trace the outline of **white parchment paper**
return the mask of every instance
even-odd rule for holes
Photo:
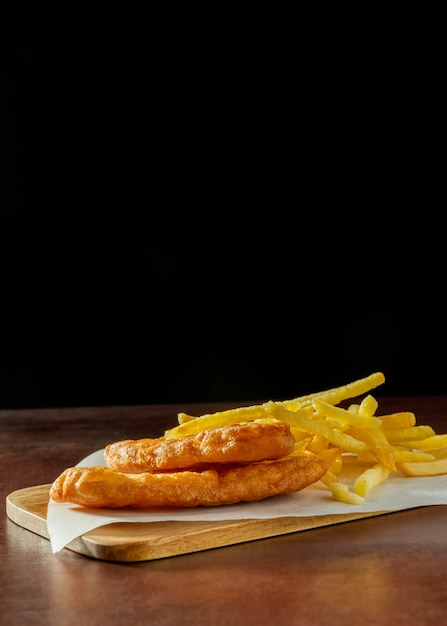
[[[217,521],[247,519],[265,519],[283,517],[301,517],[362,512],[395,511],[423,506],[447,504],[447,476],[408,478],[396,473],[378,487],[359,505],[349,505],[334,500],[330,492],[320,482],[295,494],[274,497],[263,501],[216,507],[199,507],[191,509],[157,508],[139,510],[121,509],[88,509],[75,505],[50,501],[48,506],[47,523],[52,549],[55,554],[78,537],[100,526],[116,522],[197,521]],[[104,465],[104,450],[99,450],[79,462],[78,466]]]

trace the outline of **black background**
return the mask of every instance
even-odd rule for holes
[[[5,177],[0,229],[1,301],[0,407],[5,408],[287,398],[341,384],[381,369],[388,380],[377,394],[445,394],[445,307],[446,111],[447,16],[445,10],[419,7],[397,9],[320,7],[293,11],[244,3],[163,3],[162,9],[135,2],[101,7],[14,5],[4,10],[2,43],[6,62],[4,131]]]

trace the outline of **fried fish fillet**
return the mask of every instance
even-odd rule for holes
[[[101,508],[114,508],[129,507],[138,508],[172,506],[179,507],[215,506],[260,500],[277,495],[297,492],[320,479],[328,469],[326,463],[311,455],[292,456],[277,460],[230,467],[222,466],[200,472],[187,470],[178,472],[128,474],[97,466],[88,468],[76,467],[66,469],[54,482],[50,491],[50,497],[57,502],[69,502],[86,507]]]
[[[277,459],[288,455],[293,451],[295,442],[294,438],[287,423],[280,421],[268,423],[256,422],[230,425],[208,429],[195,435],[172,439],[146,439],[118,441],[107,445],[105,449],[105,462],[108,467],[117,471],[128,473],[135,473],[162,470],[173,470],[199,467],[204,464],[231,463],[248,463],[256,461]]]

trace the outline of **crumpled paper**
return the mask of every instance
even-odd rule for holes
[[[75,539],[98,527],[115,522],[129,522],[194,521],[217,521],[251,519],[267,519],[283,517],[301,517],[356,513],[389,512],[425,506],[447,504],[447,476],[424,477],[410,478],[397,474],[391,476],[379,486],[360,505],[351,505],[336,501],[332,497],[331,493],[319,482],[297,493],[283,496],[276,496],[262,501],[215,507],[200,507],[189,509],[165,508],[155,508],[139,510],[123,509],[87,509],[73,504],[49,502],[47,516],[47,525],[53,553],[57,553]],[[99,450],[79,462],[78,466],[104,465],[104,450]]]

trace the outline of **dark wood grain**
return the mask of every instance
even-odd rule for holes
[[[404,623],[408,626],[444,622],[447,611],[447,506],[436,506],[395,513],[389,515],[155,561],[129,564],[97,561],[66,550],[53,556],[47,540],[18,526],[3,514],[0,527],[2,565],[0,569],[0,623],[17,624],[90,624],[155,623],[159,625],[218,624],[313,624],[387,624]],[[126,437],[157,436],[174,424],[178,410],[199,414],[231,405],[219,404],[178,406],[172,405],[0,411],[1,471],[1,494],[4,502],[7,495],[17,489],[51,482],[61,470],[111,441]],[[382,413],[400,410],[414,411],[420,423],[430,424],[440,433],[447,433],[447,396],[378,398]]]

